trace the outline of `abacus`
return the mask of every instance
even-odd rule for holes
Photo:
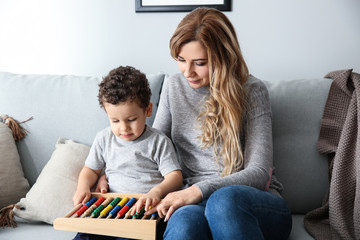
[[[54,224],[54,229],[61,230],[79,232],[128,238],[156,240],[156,227],[160,219],[156,213],[150,216],[144,215],[144,209],[139,213],[134,214],[134,216],[130,216],[130,209],[143,194],[132,194],[110,193],[103,194],[99,193],[92,193],[91,200],[85,204],[80,204],[77,206],[64,217],[55,219]]]

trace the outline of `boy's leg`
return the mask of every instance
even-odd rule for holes
[[[115,237],[109,236],[99,235],[84,233],[79,232],[75,237],[73,240],[126,240],[126,238]]]
[[[210,227],[213,239],[275,239],[279,240],[284,239],[288,239],[292,225],[291,213],[285,201],[280,197],[274,194],[256,189],[248,186],[235,185],[222,188],[213,193],[210,197],[207,202],[205,213],[207,219]]]

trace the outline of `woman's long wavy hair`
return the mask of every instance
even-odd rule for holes
[[[243,86],[249,76],[248,69],[242,55],[234,27],[226,16],[221,12],[215,9],[207,8],[197,8],[186,16],[179,24],[170,41],[170,46],[171,56],[177,60],[180,50],[183,45],[192,41],[199,41],[207,51],[208,59],[210,85],[209,88],[210,94],[205,102],[203,111],[198,116],[202,132],[200,139],[203,148],[213,147],[214,151],[214,156],[217,161],[221,158],[224,168],[221,176],[226,176],[241,169],[244,161],[241,147],[240,138],[243,120],[246,110],[246,94]]]

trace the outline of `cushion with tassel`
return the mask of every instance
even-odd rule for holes
[[[17,148],[15,141],[21,140],[27,134],[26,130],[22,128],[18,122],[14,119],[5,115],[1,115],[0,118],[0,187],[0,209],[4,208],[9,205],[17,202],[26,195],[30,188],[29,184],[27,180],[24,175]]]

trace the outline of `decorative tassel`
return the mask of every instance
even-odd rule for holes
[[[24,121],[19,123],[18,121],[6,115],[0,115],[0,121],[5,123],[11,130],[13,135],[14,140],[16,141],[20,140],[25,137],[28,133],[30,133],[27,129],[23,128],[20,124],[24,123],[33,119],[33,117],[31,117],[28,119]]]
[[[11,204],[13,205],[10,205],[1,209],[0,212],[0,227],[4,228],[5,227],[13,227],[13,228],[17,227],[17,224],[14,218],[14,214],[13,209],[15,206],[18,210],[19,209],[21,208],[17,205],[15,204]]]

